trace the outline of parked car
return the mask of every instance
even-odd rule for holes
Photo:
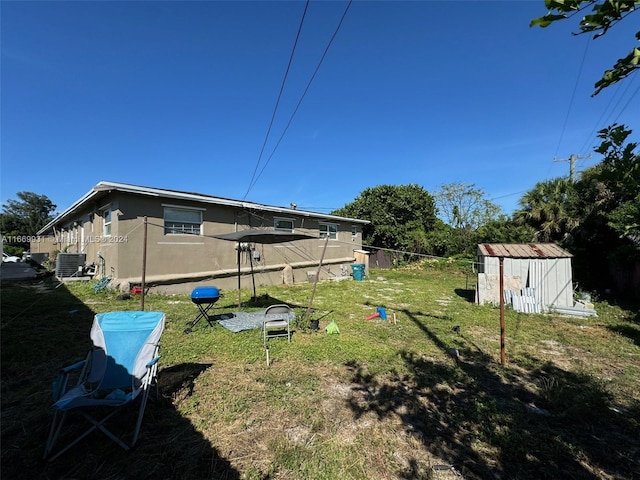
[[[20,261],[20,257],[12,255],[7,254],[9,253],[3,252],[2,262],[11,262],[13,263],[18,262]]]

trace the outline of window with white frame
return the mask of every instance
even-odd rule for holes
[[[319,223],[319,234],[320,238],[337,239],[338,226],[337,224],[323,223]]]
[[[276,230],[289,232],[293,232],[294,224],[293,220],[292,219],[280,218],[275,218],[274,221],[274,229]]]
[[[107,208],[102,211],[103,222],[103,235],[106,236],[111,236],[112,213],[112,212],[111,208]]]
[[[351,232],[352,240],[354,240],[358,237],[357,236],[358,231],[357,226],[353,225],[351,228]]]
[[[179,234],[194,235],[202,235],[202,211],[198,209],[185,208],[181,207],[172,207],[164,206],[164,234],[167,235]]]

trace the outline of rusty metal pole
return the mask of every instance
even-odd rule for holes
[[[147,243],[147,228],[148,224],[147,220],[147,216],[144,216],[143,225],[143,245],[142,264],[141,287],[141,304],[140,308],[143,312],[145,308],[144,302],[145,300],[145,292],[146,270],[146,265]]]
[[[502,365],[504,365],[506,361],[505,348],[505,316],[504,293],[504,258],[499,256],[499,285],[500,307],[500,360]]]

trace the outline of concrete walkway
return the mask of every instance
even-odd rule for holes
[[[37,270],[29,265],[30,264],[19,262],[2,262],[0,266],[0,279],[5,280],[14,280],[31,279],[37,277]]]

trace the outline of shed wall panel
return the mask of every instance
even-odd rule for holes
[[[563,307],[573,307],[573,292],[571,266],[571,259],[567,257],[560,258],[504,258],[505,289],[517,290],[518,285],[520,288],[531,287],[536,288],[536,299],[544,310],[554,306]],[[499,294],[495,285],[499,280],[499,258],[492,256],[480,256],[478,260],[480,264],[478,279],[478,290],[476,297],[478,303],[495,303],[499,301]]]

